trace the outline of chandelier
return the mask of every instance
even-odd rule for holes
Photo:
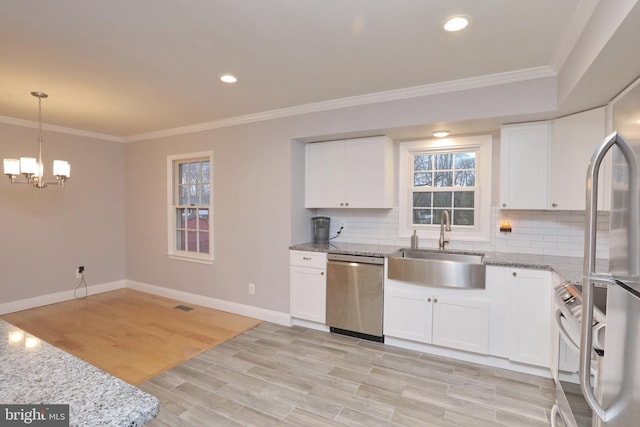
[[[4,174],[8,176],[12,184],[30,184],[39,189],[46,188],[48,184],[56,184],[63,187],[65,183],[70,176],[70,165],[67,161],[61,160],[53,160],[53,171],[56,181],[45,181],[43,175],[44,171],[42,155],[42,144],[43,140],[42,131],[42,109],[41,107],[42,99],[49,97],[46,93],[34,91],[30,94],[38,98],[38,141],[39,147],[38,158],[30,157],[21,157],[18,159],[4,159]],[[17,179],[19,175],[24,175],[24,179]]]

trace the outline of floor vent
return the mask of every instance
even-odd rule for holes
[[[192,307],[187,306],[183,305],[178,305],[173,308],[186,312],[188,312],[194,310],[194,308]]]

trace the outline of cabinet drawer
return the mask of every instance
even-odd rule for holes
[[[292,251],[290,251],[290,265],[318,268],[325,269],[327,265],[327,254],[323,252]]]

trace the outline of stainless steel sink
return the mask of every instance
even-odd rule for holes
[[[463,253],[431,251],[408,249],[402,249],[389,257],[388,264],[388,279],[404,281],[434,287],[453,287],[458,288],[485,289],[485,273],[484,254],[467,252]]]

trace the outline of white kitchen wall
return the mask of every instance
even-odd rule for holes
[[[491,223],[493,224],[490,243],[477,243],[456,241],[455,232],[446,234],[451,241],[446,247],[453,250],[469,250],[579,257],[583,257],[584,229],[584,212],[578,211],[549,212],[545,211],[504,211],[492,207]],[[345,230],[331,243],[348,242],[409,246],[409,239],[398,237],[399,208],[387,209],[317,209],[317,216],[327,216],[331,218],[331,237],[335,236],[342,221],[346,222]],[[608,228],[609,214],[601,213],[598,218],[599,226],[597,258],[608,259]],[[503,233],[499,231],[499,224],[506,219],[512,224],[512,233]],[[420,248],[437,248],[437,240],[420,239]]]

